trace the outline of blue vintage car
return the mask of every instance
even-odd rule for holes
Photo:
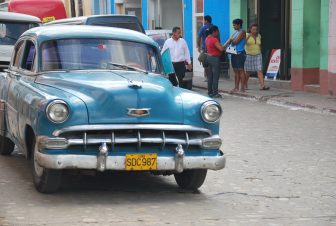
[[[16,43],[13,56],[8,70],[0,74],[0,155],[10,155],[16,145],[31,162],[33,180],[37,190],[44,193],[56,192],[61,184],[62,169],[76,169],[134,171],[140,170],[157,174],[174,175],[178,186],[187,189],[197,189],[203,184],[208,169],[217,170],[225,168],[225,158],[220,148],[222,142],[219,133],[219,120],[223,110],[217,102],[205,96],[180,88],[172,86],[165,73],[166,67],[163,62],[167,62],[166,55],[161,56],[157,45],[152,39],[141,33],[125,29],[89,26],[52,26],[35,28],[25,32]]]

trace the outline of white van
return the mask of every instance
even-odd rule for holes
[[[7,69],[10,61],[14,47],[14,45],[19,38],[22,33],[31,28],[38,26],[40,26],[41,22],[39,18],[32,16],[24,14],[15,13],[9,12],[4,12],[0,11],[0,71]]]

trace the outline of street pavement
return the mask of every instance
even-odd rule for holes
[[[227,167],[220,171],[209,171],[204,185],[197,191],[186,191],[178,188],[172,176],[155,176],[145,173],[107,173],[97,176],[69,173],[65,176],[62,189],[58,193],[47,195],[38,193],[33,186],[28,163],[18,152],[8,157],[0,156],[0,225],[197,225],[201,226],[206,225],[305,225],[336,225],[336,116],[332,114],[311,112],[292,107],[286,108],[249,100],[225,94],[222,99],[217,99],[223,108],[220,134],[223,139],[222,149],[227,157]],[[204,90],[194,90],[205,94]]]
[[[294,108],[298,108],[302,110],[319,113],[331,114],[336,115],[336,96],[324,96],[319,94],[304,92],[299,92],[290,90],[290,84],[286,81],[282,81],[266,80],[266,84],[271,87],[270,90],[264,91],[259,90],[259,86],[257,78],[250,78],[249,83],[249,88],[245,93],[239,92],[231,93],[231,91],[234,87],[234,83],[233,79],[225,79],[221,78],[219,81],[219,89],[222,93],[258,101],[280,106]],[[204,77],[194,76],[193,79],[193,86],[196,88],[207,89],[207,82],[204,82]]]

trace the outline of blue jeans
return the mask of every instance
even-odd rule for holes
[[[208,94],[209,96],[213,96],[218,94],[218,83],[220,72],[220,57],[218,56],[214,56],[208,55],[207,60],[208,63],[210,68],[209,67],[208,73],[209,71],[208,78]]]

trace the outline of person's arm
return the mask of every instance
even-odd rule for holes
[[[222,46],[225,50],[229,44],[230,45],[232,41],[230,37],[224,44],[224,45]]]
[[[232,43],[231,41],[232,45],[235,45],[239,43],[242,39],[246,37],[246,32],[245,31],[241,31],[241,33],[240,31],[236,38],[232,38]]]
[[[222,52],[225,51],[226,48],[219,43],[219,41],[216,41],[215,46],[218,50]]]

